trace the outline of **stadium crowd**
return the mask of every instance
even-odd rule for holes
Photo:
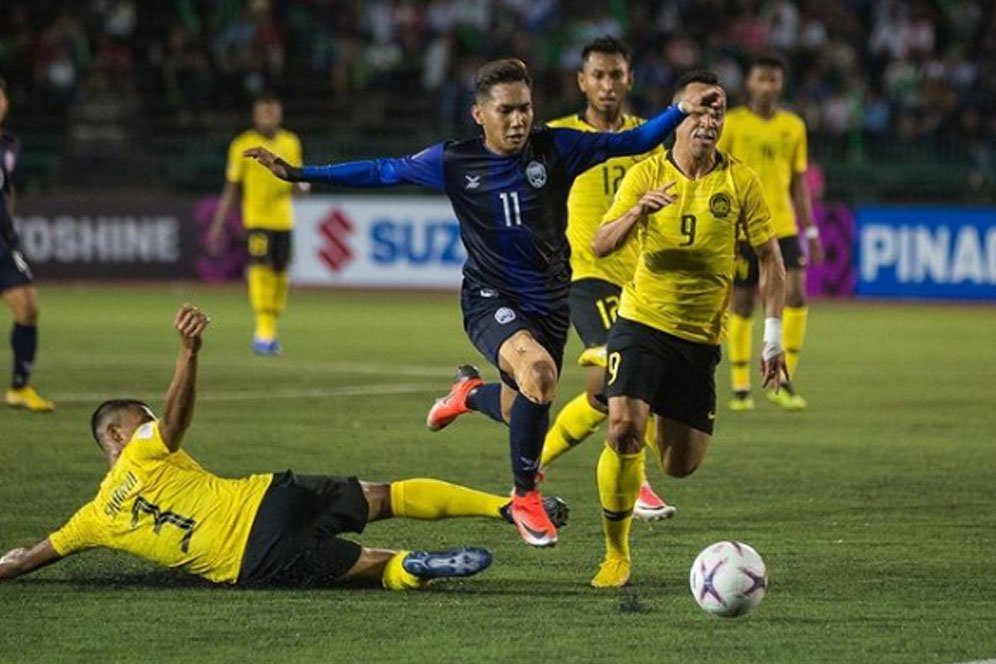
[[[220,110],[244,110],[247,99],[266,89],[338,103],[337,122],[369,116],[370,107],[402,107],[417,98],[437,114],[435,127],[450,129],[465,122],[472,72],[483,60],[515,53],[529,63],[536,78],[544,116],[565,112],[579,102],[574,79],[581,44],[602,33],[625,38],[635,49],[634,110],[645,114],[666,104],[671,84],[683,72],[702,65],[716,70],[735,99],[742,87],[742,64],[759,52],[778,51],[792,64],[788,101],[804,116],[814,136],[832,140],[843,137],[889,144],[934,140],[940,150],[954,145],[980,167],[991,168],[996,152],[996,9],[984,0],[681,0],[665,3],[643,0],[608,0],[596,4],[553,0],[352,0],[174,0],[162,3],[140,3],[135,0],[94,0],[73,4],[11,0],[0,19],[0,74],[9,80],[15,107],[41,104],[67,112],[96,97],[138,115],[164,109],[178,126],[207,122]]]

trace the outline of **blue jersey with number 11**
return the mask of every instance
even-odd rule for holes
[[[533,131],[522,151],[512,155],[497,155],[486,148],[483,138],[441,143],[406,157],[302,168],[303,179],[356,186],[382,186],[406,183],[418,184],[445,193],[452,202],[468,257],[463,270],[465,288],[491,291],[517,304],[523,312],[546,314],[565,303],[570,287],[570,248],[566,235],[568,194],[575,178],[593,166],[615,156],[643,153],[657,146],[685,117],[673,106],[636,129],[615,133],[582,132],[577,130],[544,128]]]

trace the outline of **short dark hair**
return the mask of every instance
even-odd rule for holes
[[[106,426],[108,419],[117,415],[120,411],[134,407],[141,407],[151,410],[147,404],[139,400],[131,399],[111,399],[103,402],[95,409],[91,416],[91,432],[95,440],[100,444],[99,432]]]
[[[253,99],[253,105],[260,103],[270,104],[274,103],[279,104],[282,102],[277,95],[271,91],[263,91],[255,96]]]
[[[581,55],[582,67],[592,53],[613,54],[617,54],[623,57],[629,65],[632,61],[633,52],[631,48],[623,41],[614,37],[606,35],[595,39],[584,46]]]
[[[523,82],[531,89],[532,81],[526,64],[521,60],[514,58],[508,58],[485,63],[477,71],[475,76],[474,93],[476,99],[480,100],[488,96],[495,85],[510,83]]]
[[[674,98],[676,99],[684,90],[689,85],[693,83],[700,83],[710,85],[719,85],[719,79],[716,73],[709,70],[700,69],[689,71],[680,77],[675,84],[674,89]]]
[[[777,54],[773,53],[769,53],[755,57],[750,63],[747,69],[748,73],[755,68],[773,68],[782,71],[783,73],[787,71],[787,64],[784,58]]]

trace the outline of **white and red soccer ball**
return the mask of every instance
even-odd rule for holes
[[[690,587],[694,598],[701,608],[709,613],[724,617],[735,617],[747,613],[760,603],[768,587],[768,579],[765,564],[757,551],[748,545],[733,541],[723,541],[711,545],[702,550],[693,563],[690,574]]]

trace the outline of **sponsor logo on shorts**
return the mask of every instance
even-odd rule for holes
[[[480,184],[481,176],[465,175],[466,183],[466,189],[471,190],[479,188]]]
[[[507,307],[501,307],[495,312],[494,319],[500,324],[504,325],[516,320],[516,315],[515,311]]]
[[[529,182],[534,188],[542,188],[547,181],[547,173],[543,164],[534,160],[527,165],[526,171],[526,175]]]
[[[720,192],[715,194],[710,198],[709,205],[711,213],[718,218],[724,218],[728,216],[732,207],[732,199],[726,192]]]
[[[499,295],[496,290],[492,288],[482,288],[479,292],[480,296],[484,298],[495,298]]]

